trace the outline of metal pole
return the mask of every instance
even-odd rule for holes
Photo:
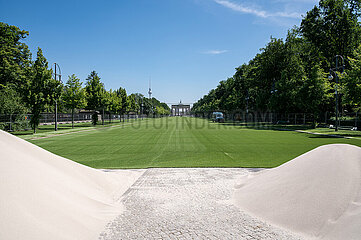
[[[335,89],[336,97],[336,116],[335,131],[338,131],[339,124],[338,123],[338,109],[339,111],[338,106],[338,88],[337,90],[338,86],[337,87],[338,83],[338,76],[337,72],[338,68],[338,56],[336,56],[336,75],[335,73],[336,77],[335,75],[336,85]]]
[[[57,111],[57,100],[55,100],[55,131],[59,130],[58,129],[57,124],[57,114],[58,116]]]
[[[357,122],[358,112],[356,112],[355,121],[355,125],[353,126],[357,127]]]
[[[59,130],[58,129],[57,124],[58,117],[57,119],[58,116],[57,115],[57,99],[55,99],[55,131]],[[55,77],[55,82],[57,77],[56,70],[56,63],[54,63],[55,72],[54,79]]]

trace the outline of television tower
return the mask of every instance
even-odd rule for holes
[[[149,89],[148,93],[149,95],[149,99],[151,99],[152,92],[151,87],[151,78],[149,78]]]

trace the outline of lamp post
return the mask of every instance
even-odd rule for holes
[[[334,68],[330,68],[330,72],[329,79],[332,80],[333,80],[334,76],[333,78],[332,74],[335,75],[335,97],[336,101],[335,106],[336,117],[335,126],[335,131],[338,131],[339,125],[338,117],[339,113],[339,109],[338,90],[338,85],[339,81],[338,80],[338,76],[337,72],[340,68],[342,70],[342,74],[343,73],[345,65],[344,64],[344,60],[342,56],[341,55],[337,55],[335,56],[336,62],[336,67]],[[341,58],[342,62],[342,66],[338,66],[338,58]]]
[[[141,118],[143,121],[143,105],[144,107],[143,102],[143,97],[140,99],[142,100],[141,103]]]
[[[58,78],[61,83],[61,71],[59,65],[56,63],[54,63],[54,80],[56,81],[58,76]],[[55,100],[55,131],[59,130],[58,129],[57,124],[58,119],[57,108],[57,97]],[[57,67],[59,71],[59,74],[57,74]]]
[[[248,122],[248,118],[249,108],[249,89],[247,89],[247,95],[245,99],[246,101],[246,117],[245,122]]]
[[[249,109],[248,110],[249,105],[249,89],[247,89],[247,94],[245,99],[246,101],[246,112],[248,115]]]

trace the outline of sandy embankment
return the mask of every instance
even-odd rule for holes
[[[269,222],[311,238],[322,239],[361,239],[361,147],[343,144],[333,144],[319,147],[296,158],[276,168],[249,175],[241,180],[237,186],[234,195],[234,201],[241,209]]]
[[[121,213],[124,209],[117,199],[131,186],[142,173],[142,171],[123,170],[114,172],[105,172],[87,167],[53,154],[34,145],[1,130],[0,133],[0,239],[97,239],[99,234],[104,228],[106,223]]]

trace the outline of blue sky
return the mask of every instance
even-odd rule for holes
[[[35,59],[37,47],[41,47],[50,64],[55,62],[59,64],[65,81],[68,75],[75,74],[84,82],[89,73],[93,70],[97,71],[107,89],[116,89],[120,86],[125,87],[128,93],[140,93],[147,95],[149,77],[152,83],[153,96],[168,103],[176,103],[181,99],[183,103],[193,103],[218,85],[219,81],[224,80],[233,75],[236,67],[251,60],[269,40],[270,36],[284,38],[289,28],[300,24],[301,16],[317,4],[315,0],[145,0],[63,1],[19,1],[0,0],[0,21],[19,27],[30,32],[30,36],[25,40]]]

